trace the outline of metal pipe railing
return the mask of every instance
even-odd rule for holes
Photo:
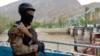
[[[63,45],[75,46],[84,47],[93,48],[100,49],[100,46],[89,45],[85,44],[79,44],[66,42],[58,42],[52,41],[40,40],[40,41],[48,43],[58,44]]]
[[[64,45],[75,46],[84,47],[93,48],[100,49],[100,46],[89,45],[85,44],[78,44],[74,43],[62,42],[58,42],[52,41],[40,40],[40,41],[48,43],[57,44],[57,49],[59,52],[59,45]],[[80,53],[72,52],[68,51],[66,52],[78,55],[82,55],[89,56],[87,55],[91,56],[95,56],[93,55],[92,55]]]
[[[48,43],[57,44],[57,49],[59,52],[59,45],[64,45],[75,46],[84,47],[93,48],[100,49],[100,46],[89,45],[85,44],[79,44],[66,42],[60,42],[52,41],[40,40],[42,42]],[[79,53],[67,51],[66,52],[78,55],[85,55],[86,56],[90,54],[87,54]],[[0,41],[2,43],[7,41]],[[89,55],[92,56],[94,55]]]

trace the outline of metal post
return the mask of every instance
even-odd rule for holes
[[[57,44],[57,49],[59,52],[59,44]]]

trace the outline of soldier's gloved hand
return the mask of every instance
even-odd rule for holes
[[[39,42],[38,47],[38,52],[44,52],[45,50],[45,46],[43,42]]]
[[[29,47],[31,45],[33,41],[31,39],[28,44]]]
[[[33,36],[29,42],[29,45],[36,44],[38,44],[38,42],[37,38],[34,37]]]

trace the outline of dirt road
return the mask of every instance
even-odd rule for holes
[[[73,43],[73,37],[72,37],[68,35],[56,35],[58,34],[54,35],[44,34],[39,34],[38,36],[39,40],[46,40],[50,41],[63,42],[68,42]],[[64,51],[69,51],[73,49],[73,47],[71,46],[60,45],[59,48],[59,50]],[[46,43],[46,48],[52,49],[55,50],[57,49],[57,45],[55,44]]]

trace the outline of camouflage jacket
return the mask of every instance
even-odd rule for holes
[[[38,44],[36,44],[28,46],[23,44],[23,41],[24,35],[18,28],[16,24],[14,25],[9,29],[8,34],[9,37],[8,42],[10,42],[11,47],[13,51],[16,55],[29,54],[27,53],[37,52],[38,48]]]

